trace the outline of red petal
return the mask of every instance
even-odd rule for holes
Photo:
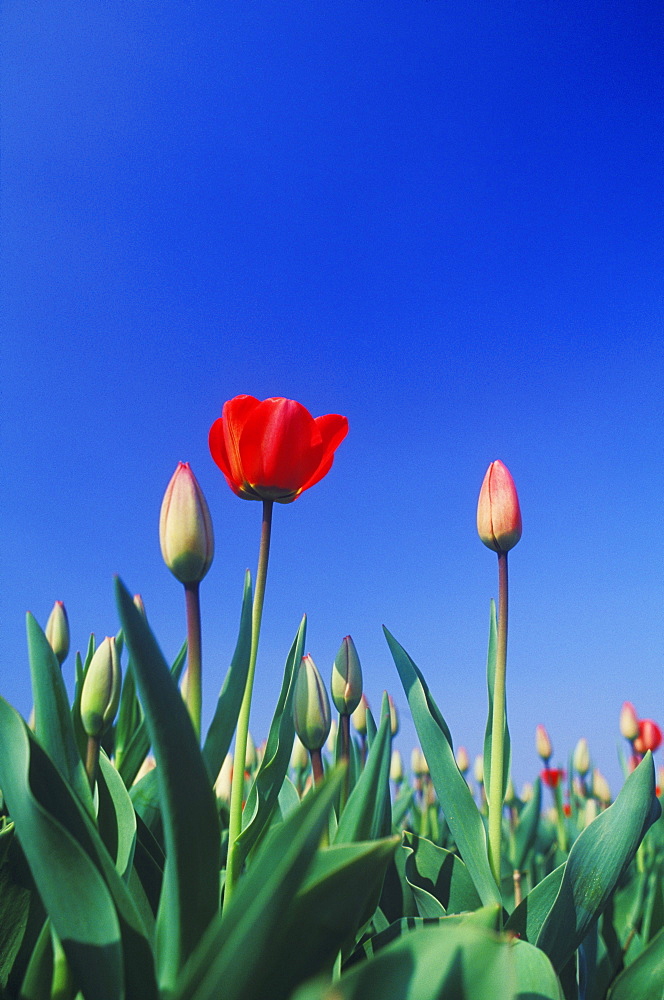
[[[313,475],[302,487],[302,491],[308,489],[322,479],[329,471],[333,463],[334,453],[338,446],[348,433],[348,418],[335,414],[327,414],[315,419],[315,423],[321,434],[325,451],[320,464]]]
[[[299,492],[315,472],[323,457],[324,446],[320,433],[309,411],[296,401],[275,397],[259,403],[247,417],[239,443],[240,459],[245,479],[260,492],[262,488],[272,491],[276,490],[287,494]]]

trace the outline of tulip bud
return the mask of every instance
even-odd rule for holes
[[[307,750],[302,743],[297,733],[294,738],[293,748],[291,758],[291,766],[296,770],[303,770],[307,767],[309,760]]]
[[[651,719],[641,719],[638,724],[638,734],[633,744],[634,749],[637,753],[644,754],[649,750],[655,753],[662,741],[662,732],[658,725]]]
[[[390,715],[390,725],[392,737],[397,736],[399,729],[399,721],[397,708],[392,696],[388,695],[388,700]]]
[[[505,801],[508,805],[512,805],[516,800],[516,794],[513,782],[511,775],[510,775],[507,786],[505,794]]]
[[[136,594],[133,599],[133,603],[144,619],[148,620],[147,619],[146,611],[142,597],[140,594]]]
[[[258,762],[258,757],[255,742],[250,732],[248,730],[247,735],[245,751],[245,770],[250,772],[254,770]]]
[[[400,784],[403,780],[403,764],[401,755],[398,749],[394,748],[392,752],[390,767],[390,779],[396,784]]]
[[[576,745],[573,756],[573,765],[578,774],[583,777],[588,773],[590,766],[590,761],[588,743],[586,738],[581,738]]]
[[[522,534],[522,522],[517,492],[510,472],[501,461],[493,461],[486,472],[480,493],[477,511],[477,527],[480,538],[486,546],[499,553],[505,553],[517,544]]]
[[[200,487],[188,463],[179,464],[168,485],[161,507],[159,531],[162,556],[167,566],[178,580],[184,584],[200,582],[209,570],[214,554],[214,540],[212,524],[206,500]]]
[[[541,757],[543,761],[547,762],[552,755],[552,745],[546,728],[542,725],[538,725],[536,728],[536,732],[535,741],[537,754]]]
[[[132,784],[136,786],[142,778],[156,767],[156,759],[152,754],[148,754],[143,761],[137,773]]]
[[[469,768],[469,760],[468,753],[465,747],[459,746],[456,752],[456,760],[457,766],[461,774],[465,775]]]
[[[593,770],[592,791],[593,795],[603,804],[608,805],[611,800],[611,796],[608,782],[598,769]]]
[[[411,770],[416,777],[421,777],[429,773],[429,769],[423,752],[418,746],[412,749],[411,758]]]
[[[343,640],[334,662],[332,670],[331,689],[332,700],[337,711],[341,714],[351,715],[357,709],[362,697],[362,675],[360,662],[351,636],[346,636]]]
[[[522,787],[520,795],[521,801],[525,803],[530,801],[533,797],[533,787],[531,783],[526,782]]]
[[[338,729],[337,720],[335,718],[331,719],[330,728],[326,744],[326,748],[330,754],[334,754],[336,749],[336,745]]]
[[[368,701],[365,694],[363,693],[356,708],[351,714],[351,718],[354,728],[360,736],[366,736],[367,730],[367,717]]]
[[[330,706],[326,690],[320,674],[311,656],[307,654],[302,658],[295,687],[293,703],[293,713],[295,729],[303,744],[310,752],[320,750],[326,741],[329,732],[331,720]]]
[[[638,717],[633,704],[629,701],[625,701],[622,706],[620,714],[620,721],[619,723],[621,735],[627,740],[632,741],[639,735],[639,728]]]
[[[56,601],[50,614],[45,629],[45,635],[60,665],[64,662],[68,654],[70,645],[70,635],[68,619],[63,601]]]
[[[113,721],[119,704],[121,685],[121,669],[114,637],[106,637],[94,653],[85,676],[81,694],[80,711],[83,727],[88,736],[100,737]]]
[[[214,785],[214,791],[216,796],[220,801],[230,803],[231,791],[233,767],[233,755],[227,752]]]
[[[598,813],[597,802],[596,798],[589,798],[585,800],[584,811],[584,827],[586,827],[596,818]]]

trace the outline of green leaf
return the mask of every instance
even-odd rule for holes
[[[533,793],[531,798],[521,811],[514,835],[514,849],[510,861],[514,870],[519,871],[524,867],[528,854],[535,843],[540,818],[542,790],[541,781],[538,776],[533,786]]]
[[[615,980],[607,996],[607,1000],[661,1000],[664,995],[664,927],[657,934],[635,960]]]
[[[166,990],[173,985],[181,968],[197,946],[203,933],[218,910],[219,890],[219,850],[220,832],[216,803],[203,760],[186,707],[148,624],[134,604],[131,596],[120,580],[116,578],[116,594],[121,622],[134,667],[137,686],[142,702],[151,743],[154,749],[166,848],[166,866],[157,922],[157,954],[160,986]]]
[[[88,1000],[114,1000],[123,997],[123,959],[119,924],[113,900],[100,872],[84,848],[43,803],[44,793],[51,786],[57,785],[59,774],[29,732],[22,718],[0,697],[0,782],[20,839],[22,848],[45,907],[65,950],[76,980]],[[63,801],[68,793],[61,777],[58,790]],[[70,792],[70,803],[76,803]]]
[[[519,969],[513,944],[469,922],[447,923],[455,918],[443,918],[437,926],[424,926],[416,932],[405,935],[385,947],[373,958],[354,966],[333,984],[320,982],[307,985],[294,993],[293,1000],[354,1000],[386,1000],[389,996],[405,1000],[515,1000],[518,995],[517,980]]]
[[[20,855],[20,849],[16,850],[15,837],[15,829],[13,823],[0,830],[0,858],[4,859],[0,863],[0,991],[6,987],[8,978],[20,949],[27,928],[30,906],[31,893],[17,869],[16,855]]]
[[[421,916],[431,917],[477,909],[482,904],[466,867],[460,858],[451,852],[437,846],[427,840],[405,831],[403,837],[403,848],[407,855],[405,868],[407,880],[411,886]]]
[[[491,598],[490,607],[490,626],[487,662],[488,714],[485,732],[483,755],[484,781],[484,786],[488,801],[490,782],[493,711],[495,678],[497,638],[496,604]],[[504,723],[504,753],[503,786],[502,793],[504,798],[509,780],[511,760],[511,744],[506,712],[505,714]]]
[[[364,769],[360,775],[341,815],[334,840],[336,844],[370,840],[385,836],[391,832],[391,824],[389,774],[391,755],[390,711],[388,697],[384,693],[381,711],[381,722],[371,746]]]
[[[172,1000],[204,1000],[223,995],[224,1000],[263,1000],[267,995],[273,1000],[289,995],[283,991],[290,978],[288,963],[283,960],[289,946],[304,949],[300,940],[289,942],[287,932],[287,915],[294,896],[301,887],[316,851],[330,811],[343,779],[344,769],[338,769],[303,800],[299,809],[287,817],[257,851],[253,864],[239,882],[230,904],[222,917],[217,917],[203,938],[198,949],[182,973]]]
[[[150,748],[150,738],[147,724],[144,716],[134,731],[124,749],[121,760],[115,763],[127,789],[132,786]],[[186,639],[170,669],[171,675],[175,684],[178,684],[186,662],[187,644]],[[127,674],[134,672],[133,665],[130,659],[128,667]]]
[[[127,882],[132,868],[136,839],[136,816],[131,799],[120,776],[103,751],[99,758],[99,779],[98,783],[99,797],[98,826],[102,837],[121,877]]]
[[[214,784],[231,744],[243,698],[249,666],[252,626],[252,590],[250,574],[248,570],[245,575],[242,607],[238,637],[233,657],[220,692],[215,712],[204,743],[203,754],[211,782]]]
[[[541,929],[557,897],[563,877],[565,867],[564,863],[550,873],[529,892],[515,909],[507,921],[505,929],[532,943],[536,942]]]
[[[489,866],[485,830],[481,817],[466,781],[458,769],[452,748],[451,734],[416,665],[390,633],[384,629],[388,643],[408,699],[411,712],[437,795],[443,809],[447,823],[481,900],[485,904],[501,902],[500,893]]]
[[[243,828],[236,841],[239,857],[245,859],[267,829],[288,770],[295,734],[292,711],[292,706],[296,676],[303,653],[306,634],[306,617],[303,617],[288,655],[280,694],[271,725],[263,757],[248,795],[243,814]]]
[[[540,931],[536,943],[549,956],[556,971],[560,971],[583,940],[593,919],[600,915],[621,876],[633,858],[646,831],[659,815],[660,807],[654,795],[655,783],[652,756],[649,752],[625,783],[615,802],[582,831],[570,851],[557,897]]]
[[[64,778],[71,786],[92,816],[94,812],[90,788],[73,729],[69,703],[60,666],[43,631],[33,616],[29,612],[26,617],[26,623],[35,715],[35,733],[40,742]]]

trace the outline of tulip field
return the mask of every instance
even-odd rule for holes
[[[512,749],[506,708],[508,688],[509,554],[523,533],[516,483],[502,461],[491,462],[478,493],[477,532],[487,550],[487,713],[483,754],[473,762],[454,738],[424,676],[399,639],[385,628],[385,638],[420,741],[408,761],[392,746],[400,722],[387,694],[379,706],[364,689],[360,653],[351,636],[340,637],[335,661],[323,669],[306,651],[306,621],[294,622],[292,646],[284,651],[283,681],[268,732],[256,747],[249,728],[252,698],[261,685],[260,635],[264,603],[269,600],[270,545],[274,511],[293,502],[328,474],[349,430],[346,418],[335,413],[317,417],[292,399],[239,396],[227,402],[208,434],[211,455],[236,497],[262,505],[256,572],[237,579],[241,607],[235,649],[207,730],[203,728],[200,587],[214,559],[214,530],[205,497],[189,464],[179,462],[155,517],[164,562],[183,591],[182,649],[168,664],[159,645],[159,609],[145,608],[118,577],[114,585],[121,631],[72,655],[66,607],[58,600],[45,627],[27,615],[27,651],[34,708],[28,720],[0,697],[0,1000],[439,1000],[664,1000],[664,821],[654,759],[662,739],[661,728],[626,701],[614,728],[622,746],[623,785],[613,798],[585,740],[561,750],[566,767],[555,766],[551,738],[542,725],[532,728],[542,770],[520,791],[511,782]]]

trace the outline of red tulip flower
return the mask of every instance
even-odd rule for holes
[[[542,780],[546,786],[552,789],[556,789],[560,782],[565,776],[565,770],[558,768],[551,769],[547,768],[541,771],[541,776]]]
[[[644,754],[649,750],[655,753],[662,741],[662,733],[660,728],[653,720],[647,719],[643,719],[638,721],[638,735],[634,741],[633,745],[636,752],[640,754]]]
[[[289,503],[325,476],[332,466],[335,450],[347,434],[349,421],[336,413],[314,418],[300,402],[280,397],[274,397],[261,401],[249,395],[241,395],[225,402],[221,416],[210,428],[209,444],[212,457],[223,473],[231,489],[240,497],[251,500],[263,500]]]

